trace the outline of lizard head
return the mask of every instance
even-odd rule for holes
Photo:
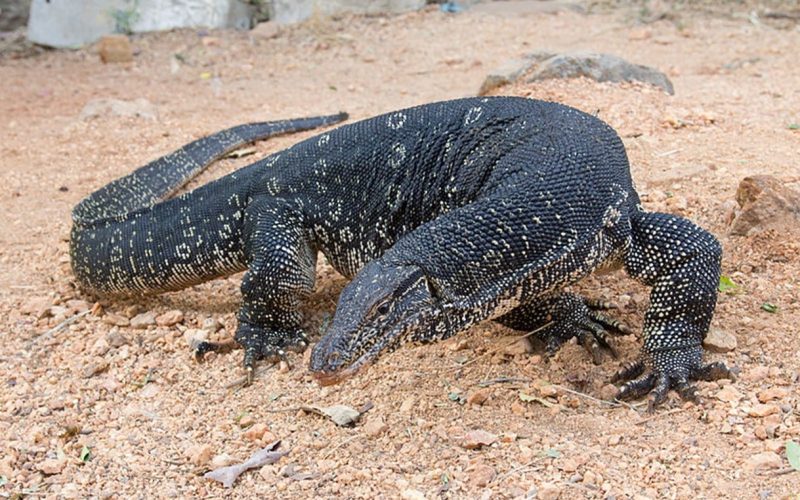
[[[363,268],[357,275],[342,291],[330,329],[315,346],[311,354],[310,369],[321,385],[334,384],[352,375],[365,366],[375,361],[381,354],[395,349],[405,342],[432,340],[437,318],[440,314],[439,300],[430,282],[418,266],[392,264],[380,259],[376,259]]]

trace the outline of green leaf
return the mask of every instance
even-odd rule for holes
[[[725,275],[721,275],[719,279],[718,291],[721,293],[732,294],[739,292],[739,287],[730,277]]]
[[[785,446],[787,458],[792,468],[797,471],[800,471],[800,446],[797,442],[791,441],[787,441]]]
[[[768,302],[764,302],[761,306],[761,309],[769,313],[776,313],[778,310],[778,306],[772,303]]]
[[[81,450],[79,457],[82,462],[88,462],[91,458],[91,451],[89,447],[85,445],[84,445]]]
[[[791,123],[787,125],[787,128],[790,130],[800,130],[800,124],[796,123]]]
[[[457,392],[450,392],[448,395],[448,399],[452,401],[457,402],[460,404],[464,404],[466,401],[466,399],[461,393]]]

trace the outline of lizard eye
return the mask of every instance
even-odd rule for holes
[[[389,311],[389,306],[388,302],[386,302],[382,304],[376,309],[376,312],[380,315],[386,315]]]

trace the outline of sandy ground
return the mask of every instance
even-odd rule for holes
[[[800,253],[796,237],[780,231],[747,238],[729,236],[726,223],[739,179],[752,174],[772,174],[796,187],[800,172],[800,132],[788,126],[800,122],[800,72],[797,65],[800,30],[750,19],[678,12],[677,16],[641,25],[638,10],[503,16],[470,12],[451,16],[433,9],[404,16],[316,20],[266,39],[238,32],[178,32],[134,37],[136,58],[128,65],[101,65],[95,50],[49,52],[25,59],[0,61],[0,214],[0,322],[4,343],[0,356],[0,494],[82,498],[174,497],[465,498],[793,498],[800,493],[800,473],[790,471],[783,446],[787,440],[799,441]],[[712,328],[736,335],[739,347],[725,354],[708,354],[742,370],[738,382],[699,383],[705,405],[685,405],[673,395],[653,418],[645,414],[642,401],[626,407],[593,400],[609,395],[608,379],[618,362],[595,366],[578,346],[569,345],[551,362],[508,346],[512,332],[493,325],[479,326],[443,344],[402,349],[344,384],[320,389],[305,371],[306,356],[293,356],[294,370],[265,369],[250,388],[229,388],[241,375],[241,352],[210,357],[204,365],[195,364],[185,341],[203,327],[217,340],[231,336],[239,296],[237,276],[167,295],[129,301],[95,301],[76,290],[67,257],[70,207],[95,188],[191,140],[236,123],[348,110],[355,119],[418,103],[475,94],[486,72],[509,58],[539,49],[605,51],[667,71],[676,88],[674,97],[641,85],[599,84],[581,80],[512,85],[496,92],[557,100],[596,113],[619,130],[628,148],[636,183],[648,208],[685,214],[719,236],[725,248],[723,271],[739,285],[734,294],[722,294]],[[620,274],[587,279],[580,291],[620,303],[619,317],[638,328],[647,303],[647,291]],[[213,465],[242,460],[276,437],[290,453],[278,462],[244,474],[231,491],[201,477]],[[80,111],[91,98],[147,99],[157,107],[158,119],[105,116],[81,120]],[[317,290],[308,307],[308,330],[315,334],[332,311],[344,280],[322,263]],[[296,409],[306,404],[363,406],[374,405],[352,429]],[[175,311],[183,318],[176,325],[133,328],[128,321],[138,313]],[[496,434],[498,442],[477,450],[464,449],[463,436],[474,429]],[[221,161],[196,181],[203,182],[253,161],[251,157]],[[636,335],[615,339],[624,359],[634,358],[641,342]],[[304,134],[258,143],[259,156],[286,147]],[[45,332],[88,307],[94,310],[56,333]],[[778,305],[774,314],[761,309],[765,301]]]

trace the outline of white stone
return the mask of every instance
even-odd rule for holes
[[[270,19],[282,24],[288,24],[300,22],[315,14],[332,15],[345,13],[368,14],[393,13],[407,12],[420,9],[426,5],[426,0],[273,0],[270,13]]]

